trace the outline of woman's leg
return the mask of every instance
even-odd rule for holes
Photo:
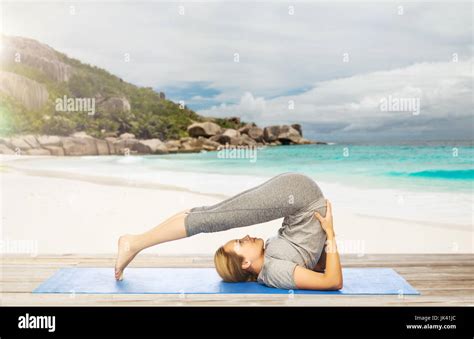
[[[144,249],[161,243],[179,239],[186,237],[186,232],[184,226],[184,222],[185,214],[190,210],[187,210],[176,214],[157,226],[144,233],[136,235],[132,234],[128,234],[120,237],[118,243],[118,254],[115,266],[115,278],[121,280],[123,271],[127,265],[131,262],[138,253]]]
[[[320,198],[321,192],[317,184],[310,178],[304,175],[295,173],[284,173],[273,178],[256,187],[247,190],[236,195],[213,206],[204,206],[191,209],[185,220],[185,226],[187,237],[200,233],[218,232],[234,228],[247,226],[261,223],[291,215],[315,200]]]

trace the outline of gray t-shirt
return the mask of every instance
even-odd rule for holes
[[[314,217],[315,211],[319,212],[322,216],[326,216],[326,201],[324,197],[319,198],[306,207],[301,209],[296,213],[283,219],[282,227],[278,230],[278,235],[267,240],[265,245],[264,262],[262,269],[258,276],[257,281],[268,286],[285,289],[297,289],[294,280],[294,271],[297,265],[310,269],[314,268],[320,258],[326,239],[326,233],[322,228],[318,219]]]

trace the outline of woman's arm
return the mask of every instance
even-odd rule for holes
[[[316,212],[315,216],[320,222],[322,227],[327,234],[326,249],[326,269],[324,273],[320,273],[300,266],[297,266],[294,272],[294,278],[297,289],[334,290],[340,290],[343,286],[343,281],[342,270],[336,244],[333,226],[332,209],[330,202],[327,200],[327,212],[325,218]]]
[[[324,273],[326,264],[326,249],[327,247],[326,242],[325,244],[320,257],[317,263],[313,268],[312,270],[317,272]]]

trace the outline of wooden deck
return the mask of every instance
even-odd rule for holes
[[[355,296],[333,295],[202,295],[118,294],[105,295],[67,294],[32,294],[31,292],[57,270],[64,267],[113,267],[116,255],[98,255],[94,256],[74,255],[44,255],[35,257],[7,255],[0,258],[0,306],[64,306],[68,305],[91,306],[108,306],[113,305],[136,306],[177,306],[181,305],[198,306],[231,306],[235,305],[254,306],[375,306],[451,306],[474,305],[474,254],[372,254],[359,257],[352,255],[341,255],[342,267],[392,267],[422,294],[418,296]],[[212,267],[212,257],[164,257],[148,254],[139,254],[129,267]]]

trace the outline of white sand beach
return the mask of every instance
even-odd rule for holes
[[[25,167],[15,158],[3,157],[1,171],[1,253],[56,254],[82,254],[115,253],[117,240],[121,234],[144,232],[178,211],[196,206],[213,204],[237,192],[262,182],[261,178],[247,180],[246,187],[229,186],[240,179],[228,176],[205,177],[201,174],[181,172],[175,174],[183,185],[172,185],[166,179],[171,173],[163,173],[163,182],[145,183],[104,174],[88,175],[60,171],[52,172],[33,168],[34,156]],[[361,256],[371,253],[473,253],[472,200],[465,197],[460,200],[440,194],[406,192],[405,194],[381,190],[364,190],[322,182],[318,182],[326,197],[332,202],[337,239],[340,253],[355,253]],[[266,239],[275,235],[281,224],[281,219],[267,223],[211,234],[203,234],[149,248],[144,252],[167,255],[212,254],[216,248],[228,240],[248,234]],[[198,192],[192,184],[197,180],[211,180],[207,185],[218,189],[222,193],[210,192]],[[437,210],[437,205],[446,207],[446,203],[454,206]],[[446,214],[445,210],[454,212]]]

